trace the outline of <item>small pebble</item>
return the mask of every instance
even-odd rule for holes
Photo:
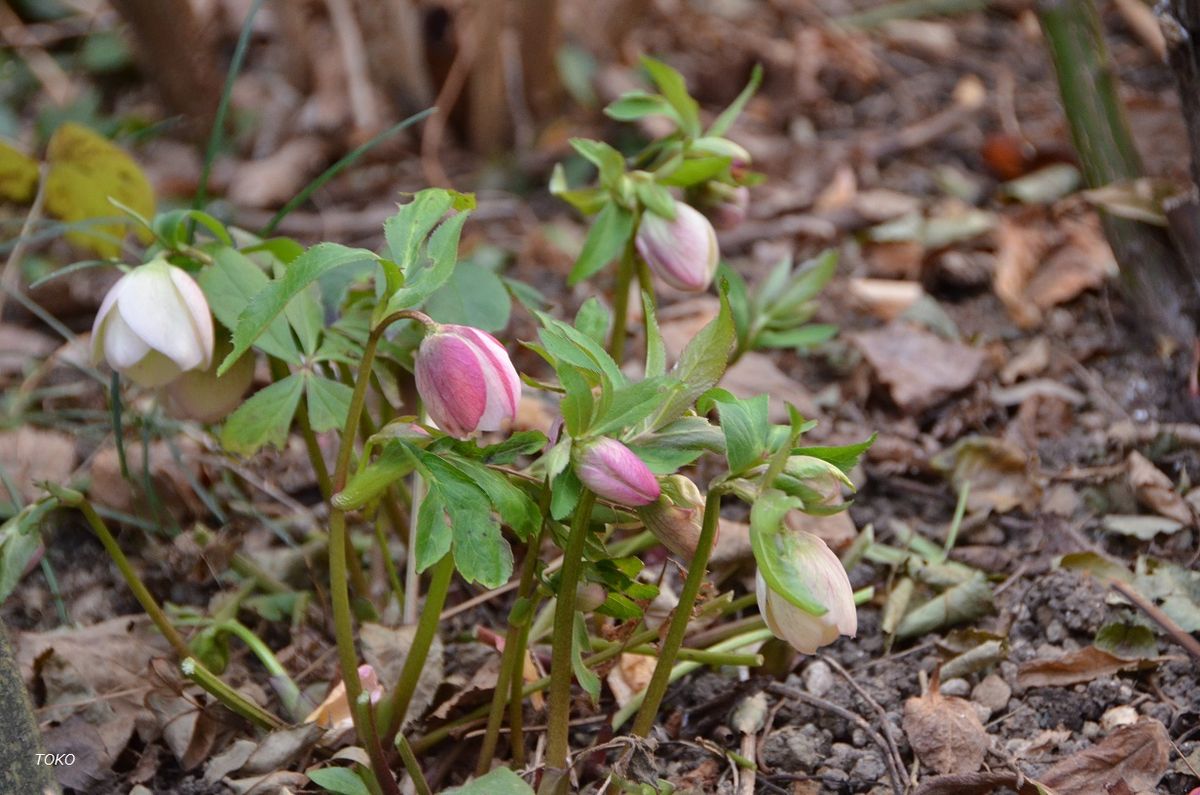
[[[1057,620],[1053,620],[1047,626],[1045,632],[1046,639],[1052,643],[1061,643],[1066,636],[1066,632],[1065,628],[1061,622]]]
[[[1086,737],[1090,739],[1096,738],[1100,733],[1100,725],[1093,721],[1085,721],[1080,732]]]
[[[816,660],[809,664],[803,672],[803,678],[806,691],[815,696],[822,697],[832,689],[834,683],[832,669],[828,664],[821,660]]]
[[[976,685],[971,694],[972,701],[988,709],[989,715],[1000,711],[1006,708],[1011,697],[1011,689],[1007,682],[995,673],[988,675]]]
[[[961,678],[952,678],[941,683],[940,690],[942,695],[947,696],[966,697],[970,691],[970,687],[967,681]]]
[[[1133,707],[1128,705],[1119,705],[1108,710],[1100,717],[1100,727],[1107,733],[1118,727],[1135,723],[1139,717],[1137,710]]]

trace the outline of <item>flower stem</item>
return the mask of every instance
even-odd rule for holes
[[[542,529],[530,543],[523,562],[520,581],[514,606],[510,612],[497,682],[490,707],[487,726],[476,767],[476,775],[481,776],[488,771],[497,746],[505,706],[509,704],[511,716],[519,713],[521,706],[520,690],[523,683],[524,656],[533,607],[530,597],[545,527],[543,522]],[[519,732],[519,722],[511,727],[514,733],[510,738],[515,760],[519,742],[522,748],[519,754],[523,758],[523,737]]]
[[[264,729],[271,730],[282,728],[285,723],[271,714],[225,683],[193,657],[186,657],[181,664],[181,669],[185,676],[208,692],[232,711]]]
[[[635,271],[635,250],[632,236],[627,243],[616,273],[613,300],[613,321],[609,349],[611,355],[618,366],[623,363],[627,333],[627,323],[630,287]]]
[[[393,742],[401,726],[412,700],[431,645],[436,633],[455,567],[452,553],[447,553],[433,568],[429,587],[412,642],[398,681],[380,711],[381,741],[386,747]]]
[[[569,723],[573,674],[572,661],[576,592],[583,565],[583,554],[595,498],[594,492],[584,489],[575,510],[561,569],[553,629],[551,666],[548,703],[546,770],[539,792],[543,795],[565,791],[568,779],[567,760],[569,749]]]
[[[180,660],[190,657],[192,652],[133,568],[105,523],[88,500],[81,493],[48,484],[50,492],[63,503],[79,510],[98,537],[108,554],[113,560],[134,596],[163,636],[173,648]]]
[[[767,629],[757,629],[745,635],[740,635],[717,644],[708,650],[709,654],[717,655],[728,654],[740,648],[769,639],[773,634]],[[611,726],[615,729],[620,727],[640,705],[644,710],[649,694],[649,689],[634,695],[629,702],[614,715]],[[668,684],[699,668],[703,663],[696,661],[685,661],[671,667],[666,678]],[[657,712],[657,706],[650,714],[652,720]],[[643,712],[639,711],[639,718]]]
[[[403,735],[398,735],[396,742],[402,760],[412,782],[417,795],[432,795],[432,791],[422,772],[411,746]]]
[[[331,499],[329,521],[329,550],[330,592],[335,636],[341,671],[349,704],[356,705],[362,692],[362,685],[358,673],[358,661],[354,638],[354,621],[350,603],[347,570],[348,538],[344,513]],[[364,408],[372,367],[379,342],[390,323],[405,318],[423,321],[421,313],[403,311],[387,316],[372,329],[364,349],[341,438],[331,486],[333,495],[344,488],[351,464],[359,422]],[[397,792],[398,788],[384,757],[374,728],[362,713],[368,711],[351,708],[355,728],[368,752],[375,777],[385,792]]]
[[[303,720],[305,713],[299,688],[273,652],[256,634],[238,620],[230,619],[219,624],[220,628],[237,636],[259,660],[272,678],[272,684],[285,709],[292,719],[298,721]]]
[[[720,494],[714,490],[710,490],[707,496],[700,535],[695,554],[687,575],[654,671],[645,692],[645,697],[634,723],[632,733],[636,736],[645,737],[652,727],[659,707],[668,687],[672,668],[686,632],[695,600],[701,587],[719,521],[720,509]]]

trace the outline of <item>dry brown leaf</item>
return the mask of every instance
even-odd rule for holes
[[[922,696],[910,698],[904,704],[902,724],[910,744],[922,763],[940,774],[968,774],[980,770],[989,742],[987,734],[972,703],[962,698],[942,696],[938,691],[936,679],[930,691]]]
[[[1087,682],[1123,671],[1155,666],[1155,660],[1129,659],[1118,657],[1094,646],[1088,646],[1056,658],[1030,660],[1020,665],[1017,680],[1018,687],[1024,688],[1037,687],[1058,687]]]
[[[653,674],[657,658],[647,655],[623,653],[616,664],[610,671],[607,677],[607,682],[619,707],[622,708],[631,701],[633,697],[647,687]]]
[[[850,205],[855,200],[857,193],[857,180],[853,168],[846,164],[838,165],[831,180],[814,201],[813,210],[819,213],[831,212],[842,209]]]
[[[976,380],[985,360],[984,352],[975,348],[945,340],[933,334],[899,322],[893,322],[882,328],[850,335],[851,342],[859,348],[881,382],[885,385],[897,406],[908,413],[917,413],[936,404],[946,397],[970,385]]]
[[[233,174],[228,190],[229,199],[238,207],[273,207],[285,202],[297,193],[320,169],[325,160],[325,142],[318,136],[301,136],[287,141],[272,154],[259,160],[241,163]]]
[[[158,499],[177,521],[182,522],[189,518],[203,515],[208,511],[192,488],[186,467],[198,468],[199,446],[191,437],[179,436],[170,442],[162,439],[150,443],[148,471]],[[146,494],[134,491],[129,480],[122,475],[118,453],[115,446],[109,445],[99,451],[93,459],[91,466],[92,482],[88,493],[93,501],[119,511],[130,513],[142,513],[154,510]],[[125,454],[129,471],[135,474],[134,481],[141,484],[143,470],[142,444],[125,443]],[[179,453],[179,461],[175,460],[172,444]]]
[[[1066,233],[1065,242],[1044,261],[1028,284],[1026,294],[1039,309],[1044,310],[1072,300],[1085,291],[1099,288],[1108,279],[1118,274],[1118,269],[1111,250],[1106,241],[1096,218],[1085,221],[1062,221],[1062,228]]]
[[[1078,752],[1055,764],[1042,775],[1040,781],[1059,795],[1094,795],[1107,792],[1122,782],[1133,792],[1152,791],[1168,768],[1170,741],[1166,728],[1157,720],[1145,718],[1137,723],[1119,728],[1094,747]]]
[[[1000,381],[1005,384],[1012,384],[1021,379],[1041,374],[1050,365],[1050,343],[1045,337],[1038,336],[1017,354],[1010,359],[1000,372]]]
[[[1031,328],[1041,321],[1041,311],[1027,299],[1026,290],[1049,244],[1046,232],[1038,227],[1024,224],[1005,217],[995,231],[998,247],[993,284],[993,288],[997,296],[1004,304],[1015,323],[1022,328]]]
[[[1135,450],[1130,452],[1127,458],[1128,481],[1138,500],[1142,505],[1160,515],[1174,520],[1188,527],[1194,522],[1191,510],[1181,494],[1176,491],[1170,478],[1162,472],[1150,461]]]
[[[722,517],[719,521],[719,532],[710,558],[712,567],[720,567],[745,562],[753,559],[753,553],[749,533],[749,525],[744,523]]]
[[[900,316],[925,294],[920,283],[914,281],[866,278],[850,279],[848,286],[851,297],[863,309],[874,316],[886,320],[893,320]]]
[[[23,426],[13,431],[0,432],[0,466],[6,477],[0,479],[0,502],[13,503],[30,503],[41,495],[40,481],[48,481],[64,485],[76,463],[75,438],[69,434]],[[7,487],[6,482],[12,482],[19,492],[20,500],[14,500]]]
[[[11,376],[19,376],[31,369],[36,361],[47,356],[57,348],[56,339],[30,329],[10,324],[0,324],[0,378]]]
[[[393,683],[399,681],[400,673],[411,646],[416,626],[390,628],[379,624],[367,622],[360,627],[359,635],[364,660],[375,668],[380,683]],[[405,722],[410,721],[423,714],[430,704],[438,686],[444,678],[443,644],[439,636],[435,635],[405,717]]]
[[[968,510],[972,512],[983,511],[1007,512],[1020,507],[1030,511],[1036,505],[1041,491],[1032,478],[1027,454],[1011,442],[993,437],[970,436],[960,440],[953,446],[934,457],[931,463],[937,469],[947,474],[957,489],[969,482]]]
[[[463,707],[474,706],[488,700],[497,685],[500,663],[500,656],[494,653],[472,672],[469,680],[464,683],[456,685],[452,694],[431,713],[432,718],[441,721],[447,720],[457,710]]]

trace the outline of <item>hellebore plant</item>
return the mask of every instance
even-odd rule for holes
[[[526,292],[516,291],[537,323],[537,339],[522,339],[528,371],[519,375],[510,355],[517,341],[497,338],[513,309],[509,289],[489,268],[458,257],[461,231],[474,205],[473,197],[445,190],[420,190],[385,223],[381,251],[232,233],[210,216],[194,210],[165,213],[147,224],[157,238],[146,263],[124,276],[105,300],[95,326],[94,348],[139,388],[162,389],[173,412],[204,422],[223,420],[216,437],[232,456],[285,445],[293,428],[300,431],[328,509],[326,531],[309,540],[328,549],[328,595],[346,705],[370,764],[373,791],[396,794],[395,752],[420,791],[424,783],[416,753],[451,734],[457,722],[409,742],[402,732],[421,725],[410,706],[456,576],[485,590],[515,584],[492,701],[461,720],[487,719],[476,770],[483,775],[498,754],[504,717],[513,764],[526,764],[526,697],[546,690],[546,741],[541,793],[562,793],[569,788],[570,717],[575,682],[595,703],[602,685],[594,668],[628,649],[657,654],[653,677],[634,703],[633,734],[648,734],[679,661],[747,665],[767,630],[760,625],[706,650],[682,647],[692,617],[743,610],[755,596],[699,600],[724,501],[741,500],[751,506],[750,536],[758,568],[758,602],[768,629],[805,653],[855,630],[854,596],[835,556],[820,540],[790,530],[784,519],[791,510],[831,513],[850,484],[846,474],[869,444],[804,448],[799,439],[814,426],[791,409],[787,425],[771,422],[767,396],[739,399],[718,387],[729,362],[757,346],[793,345],[821,283],[811,266],[779,268],[754,291],[720,260],[714,227],[691,203],[714,193],[733,204],[715,215],[745,211],[749,155],[725,135],[760,78],[705,130],[677,72],[649,58],[644,64],[662,94],[627,94],[607,110],[626,121],[656,112],[674,119],[679,129],[629,160],[600,141],[574,141],[575,149],[599,168],[600,186],[570,191],[556,172],[554,190],[597,217],[570,278],[574,284],[619,259],[611,312],[595,298],[586,302],[573,323],[551,315]],[[235,619],[256,588],[280,589],[242,556],[246,585],[214,618],[176,617],[198,631],[185,640],[137,577],[83,495],[62,492],[49,499],[83,509],[193,680],[260,727],[283,722],[223,684],[213,657],[215,639],[231,633],[246,642],[280,684],[289,715],[301,707],[274,653]],[[658,325],[651,273],[681,290],[717,289],[720,312],[686,344],[671,367]],[[396,681],[374,681],[358,655],[356,624],[382,616],[389,604],[407,607],[415,619],[411,645]],[[687,576],[662,631],[645,616],[659,589],[638,578],[644,564],[635,552],[657,541],[679,558]],[[525,390],[556,402],[560,419],[551,435],[512,428]],[[624,362],[627,303],[635,274],[641,287],[643,355],[640,366]],[[526,681],[528,651],[546,642],[552,658],[547,679]],[[241,401],[259,357],[267,359],[272,381]],[[322,457],[319,435],[337,433],[333,471]],[[404,583],[392,557],[396,539],[406,548]],[[698,485],[692,466],[704,456],[710,480]],[[372,586],[370,571],[387,572],[387,591]],[[591,640],[602,628],[625,643]]]

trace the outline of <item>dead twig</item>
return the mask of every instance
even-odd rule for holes
[[[1169,634],[1174,641],[1188,652],[1195,660],[1200,661],[1200,643],[1182,628],[1163,611],[1127,583],[1116,580],[1110,581],[1110,587],[1115,590],[1131,602]]]
[[[768,692],[779,697],[803,702],[824,711],[830,712],[853,723],[863,730],[877,746],[884,758],[894,793],[904,793],[903,780],[896,767],[896,763],[890,752],[887,743],[871,725],[870,723],[860,716],[836,704],[796,689],[777,683],[772,683],[767,687]]]

